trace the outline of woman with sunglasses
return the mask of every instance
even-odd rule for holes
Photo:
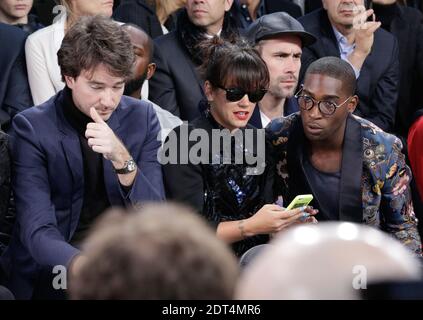
[[[251,247],[265,243],[269,240],[269,236],[304,218],[317,213],[310,208],[287,210],[276,204],[273,192],[273,166],[268,163],[271,158],[263,132],[247,124],[257,103],[263,98],[269,83],[269,74],[265,63],[254,49],[243,43],[233,44],[215,38],[205,45],[209,48],[207,64],[202,67],[205,81],[204,90],[207,100],[202,102],[201,106],[205,111],[203,115],[189,124],[176,128],[169,136],[162,153],[170,163],[164,163],[164,176],[168,199],[186,203],[192,206],[208,220],[216,229],[217,236],[232,246],[236,255],[240,256]],[[203,146],[206,138],[206,155],[201,155],[201,162],[193,158],[199,151],[199,145]],[[177,150],[177,160],[172,163],[172,150]],[[220,134],[227,138],[226,145],[221,138],[216,138]],[[252,165],[251,159],[257,160]],[[184,145],[189,147],[184,151]]]

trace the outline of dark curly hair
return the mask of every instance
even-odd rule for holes
[[[130,39],[126,32],[115,22],[108,17],[100,16],[95,16],[91,17],[82,17],[69,29],[64,38],[60,49],[57,54],[62,76],[62,80],[65,81],[64,76],[69,76],[75,78],[79,76],[82,70],[91,71],[99,65],[104,64],[112,75],[129,79],[132,75],[132,69],[134,61],[134,53]]]

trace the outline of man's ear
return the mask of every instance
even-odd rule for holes
[[[349,113],[353,113],[358,105],[359,99],[357,95],[355,95],[351,97],[350,100],[347,105],[347,109]]]
[[[65,82],[68,88],[69,86],[70,90],[71,88],[72,90],[75,85],[75,78],[68,76],[65,75],[64,78],[65,78]]]
[[[151,79],[153,76],[156,70],[156,64],[154,63],[150,63],[149,65],[148,63],[147,70],[147,80]]]
[[[207,100],[210,102],[214,100],[213,93],[213,88],[211,84],[207,79],[204,84],[204,90]]]
[[[224,0],[225,2],[225,12],[229,11],[233,4],[234,0]]]
[[[326,0],[322,0],[322,4],[324,9],[327,10],[327,7]]]

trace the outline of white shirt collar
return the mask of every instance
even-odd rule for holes
[[[211,35],[207,33],[205,33],[205,36],[209,39],[213,38],[215,35]],[[218,33],[216,35],[220,37],[222,30],[221,28]]]

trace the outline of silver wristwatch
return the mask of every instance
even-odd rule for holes
[[[124,167],[120,169],[115,169],[115,172],[118,174],[127,174],[132,172],[136,170],[136,166],[137,168],[135,161],[132,159],[130,159],[126,161],[125,160]]]

